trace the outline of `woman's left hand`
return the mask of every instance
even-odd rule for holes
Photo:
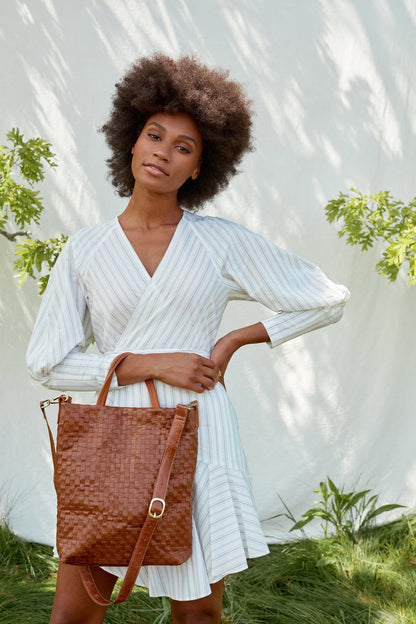
[[[225,373],[230,360],[234,353],[241,347],[248,344],[253,344],[267,342],[269,338],[267,331],[262,323],[256,323],[256,324],[241,328],[230,332],[218,340],[215,345],[211,354],[211,359],[219,368],[221,375],[219,380],[225,387],[224,380]]]
[[[211,359],[218,367],[220,371],[221,375],[219,379],[220,383],[224,384],[224,376],[229,362],[232,356],[238,348],[238,344],[233,339],[233,331],[221,338],[217,341],[211,354]]]

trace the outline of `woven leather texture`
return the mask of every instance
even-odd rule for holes
[[[57,548],[62,562],[74,564],[127,566],[147,514],[167,437],[176,408],[133,408],[77,404],[62,402],[59,408],[57,442],[57,463],[54,479],[58,502],[57,531]],[[144,565],[179,565],[192,555],[192,489],[198,448],[196,410],[191,408],[174,462],[166,498],[166,511],[157,526],[144,559]]]

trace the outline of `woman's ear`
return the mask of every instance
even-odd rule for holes
[[[191,178],[194,180],[198,177],[200,172],[199,168],[197,168],[192,174]]]

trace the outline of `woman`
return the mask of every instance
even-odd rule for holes
[[[99,390],[114,355],[125,351],[134,352],[118,366],[107,404],[130,406],[149,405],[144,379],[154,378],[161,405],[170,406],[198,398],[200,415],[198,462],[195,476],[193,550],[191,558],[179,567],[150,566],[142,568],[136,583],[148,587],[151,596],[170,596],[173,623],[220,623],[224,576],[246,568],[246,559],[268,553],[253,501],[249,478],[234,413],[222,383],[228,363],[237,349],[246,344],[266,342],[272,347],[301,334],[339,320],[349,291],[329,281],[316,266],[283,250],[241,226],[219,218],[201,217],[193,212],[227,185],[244,153],[251,148],[251,119],[249,103],[239,84],[230,80],[225,72],[208,68],[188,56],[175,61],[159,54],[138,61],[117,85],[111,115],[103,130],[112,153],[109,163],[112,181],[121,196],[131,197],[123,214],[104,223],[81,230],[69,239],[55,266],[43,300],[28,351],[28,367],[33,377],[51,388],[70,390]],[[75,567],[60,563],[51,623],[98,623],[104,620],[105,609],[90,602]],[[276,313],[266,320],[235,330],[217,340],[216,335],[225,306],[230,299],[258,300]],[[97,569],[97,581],[102,592],[109,596],[121,569]],[[100,354],[84,353],[94,336]]]

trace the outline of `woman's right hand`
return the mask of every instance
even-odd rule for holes
[[[174,353],[130,354],[117,366],[116,373],[119,387],[152,378],[160,380],[170,385],[201,393],[208,389],[213,389],[220,377],[220,371],[218,367],[211,359],[192,353],[175,352]]]

